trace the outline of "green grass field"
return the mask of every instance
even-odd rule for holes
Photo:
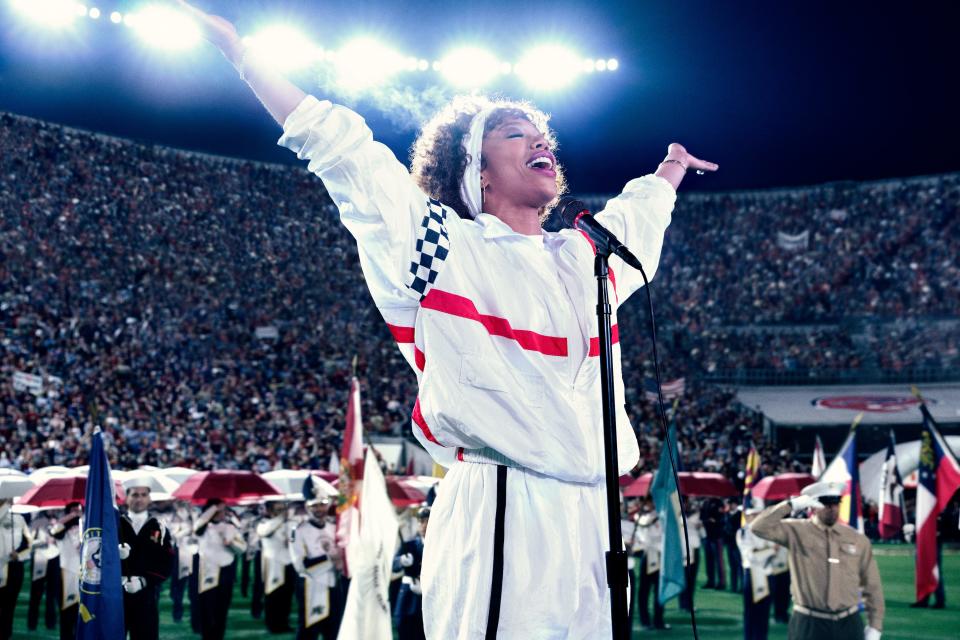
[[[944,557],[948,609],[910,609],[914,591],[913,579],[914,559],[909,553],[912,547],[877,545],[878,561],[885,593],[887,610],[883,640],[905,639],[942,640],[956,640],[960,635],[960,554],[947,552]],[[742,596],[733,593],[698,589],[695,598],[700,639],[709,640],[730,640],[742,637]],[[228,638],[261,638],[267,635],[262,621],[253,619],[249,612],[249,598],[243,598],[237,587],[229,619]],[[655,632],[641,632],[637,620],[634,637],[693,638],[688,615],[678,610],[674,600],[667,606],[666,621],[673,626],[671,630]],[[58,640],[59,634],[42,627],[30,633],[26,628],[26,614],[28,590],[24,588],[21,593],[13,635],[14,640]],[[169,596],[165,592],[161,599],[161,638],[172,640],[192,640],[200,637],[191,633],[187,619],[179,625],[172,622]],[[786,639],[786,626],[771,622],[770,639]],[[274,636],[284,640],[292,640],[293,633]],[[705,581],[701,564],[700,586]],[[295,625],[295,617],[291,615],[291,623]]]

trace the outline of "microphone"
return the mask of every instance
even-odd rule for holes
[[[559,215],[565,226],[582,231],[591,239],[599,252],[613,254],[620,258],[628,265],[642,272],[643,268],[639,260],[617,239],[615,235],[605,228],[597,221],[583,202],[572,198],[562,198],[558,207]]]

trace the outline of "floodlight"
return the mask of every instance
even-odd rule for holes
[[[487,51],[476,47],[462,47],[447,54],[440,62],[440,70],[448,82],[456,86],[464,88],[478,88],[486,85],[500,73],[500,62],[494,55]]]
[[[616,58],[612,58],[607,60],[607,69],[610,71],[616,71],[619,67],[619,62]]]
[[[569,85],[581,71],[583,64],[583,58],[572,50],[559,45],[543,45],[530,50],[516,66],[516,72],[531,88],[549,90],[562,88]]]
[[[419,71],[425,71],[429,69],[430,65],[428,61],[424,59],[419,59],[417,67]]]
[[[338,83],[345,89],[357,91],[378,85],[399,71],[404,68],[404,57],[391,48],[368,36],[351,41],[339,50],[336,62],[338,74]]]
[[[596,64],[595,59],[587,58],[582,61],[581,70],[585,73],[591,73],[596,71]]]
[[[596,61],[596,70],[600,72],[606,71],[607,69],[607,61],[603,59],[600,59]]]
[[[152,5],[139,10],[130,24],[131,28],[146,42],[152,46],[162,49],[173,51],[180,51],[192,48],[198,44],[202,38],[200,29],[191,18],[179,10],[163,5]]]
[[[68,26],[73,23],[76,18],[80,16],[80,5],[73,0],[12,0],[12,7],[23,17],[41,26],[55,28]]]
[[[324,52],[302,32],[290,25],[273,25],[263,29],[252,36],[243,40],[258,59],[265,62],[281,72],[292,72],[308,67],[316,61],[324,57]]]
[[[100,9],[96,7],[93,7],[89,9],[88,14],[91,19],[99,19],[101,13]]]
[[[110,19],[112,23],[117,24],[121,22],[123,18],[122,17],[121,13],[117,11],[113,11],[110,15]]]

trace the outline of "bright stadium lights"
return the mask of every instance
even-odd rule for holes
[[[516,72],[530,88],[545,90],[553,90],[563,88],[572,83],[582,70],[583,66],[583,58],[573,51],[562,46],[556,45],[544,45],[530,50],[516,66]]]
[[[616,71],[619,67],[619,62],[616,58],[612,58],[607,60],[607,69],[610,71]]]
[[[489,84],[501,71],[501,63],[494,55],[487,51],[476,47],[464,47],[455,50],[446,55],[440,62],[440,71],[449,83],[462,88],[478,88]]]
[[[372,38],[365,37],[353,40],[340,49],[336,57],[337,81],[344,89],[358,91],[381,84],[399,71],[405,68],[405,57],[389,47]]]
[[[293,27],[285,25],[275,25],[266,28],[243,40],[260,61],[262,60],[282,72],[292,72],[308,67],[316,61],[324,57],[324,52],[305,35]]]
[[[153,47],[170,51],[182,51],[195,47],[201,40],[201,32],[195,23],[185,14],[173,8],[162,5],[152,5],[139,10],[135,15],[133,19],[127,22],[140,38]]]
[[[113,11],[110,15],[110,19],[112,23],[117,24],[121,22],[123,18],[121,13],[117,11]]]
[[[86,8],[72,0],[12,0],[12,6],[23,17],[43,27],[55,28],[69,26],[81,15],[86,14]]]
[[[100,9],[96,7],[89,8],[88,14],[91,19],[99,19],[101,15]]]

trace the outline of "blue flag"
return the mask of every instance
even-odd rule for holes
[[[672,423],[668,430],[669,450],[666,442],[662,445],[659,465],[651,486],[651,492],[662,528],[662,545],[661,564],[658,591],[661,606],[684,591],[686,583],[684,561],[684,543],[681,526],[679,494],[672,467],[669,451],[677,451],[675,427]]]
[[[123,640],[125,636],[123,609],[123,592],[121,584],[121,563],[119,555],[118,513],[115,505],[114,486],[109,465],[102,441],[102,434],[97,428],[93,437],[85,496],[84,527],[81,556],[80,601],[76,640]]]

